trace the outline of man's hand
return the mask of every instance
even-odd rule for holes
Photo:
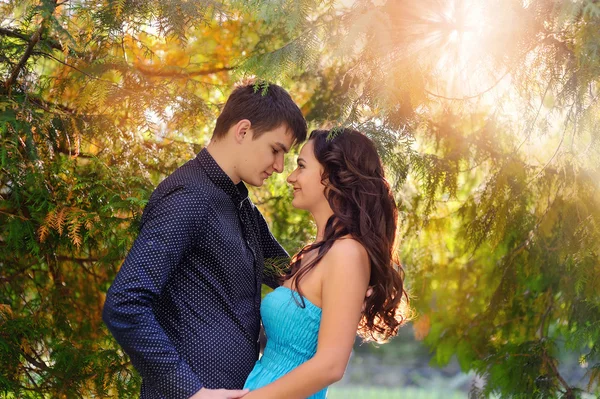
[[[241,398],[249,392],[249,389],[239,390],[213,389],[209,389],[203,388],[189,399],[234,399]]]
[[[373,292],[373,289],[370,285],[367,291],[366,290],[365,299],[363,302],[362,308],[361,311],[364,312],[366,307],[366,303],[367,299],[371,296]]]

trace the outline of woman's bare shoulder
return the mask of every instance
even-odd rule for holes
[[[347,270],[350,268],[358,268],[360,269],[369,268],[369,257],[366,248],[357,240],[350,236],[346,236],[335,241],[330,249],[324,257],[322,261],[330,266],[327,267],[341,267]]]

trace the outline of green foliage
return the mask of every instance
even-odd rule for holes
[[[353,127],[366,133],[376,142],[398,200],[401,218],[399,250],[419,317],[414,328],[434,353],[434,363],[444,365],[455,355],[463,370],[477,371],[486,385],[473,388],[472,397],[582,397],[583,391],[597,393],[600,380],[600,259],[600,144],[599,129],[600,14],[596,1],[488,1],[472,24],[485,23],[469,48],[469,25],[460,25],[461,14],[479,10],[478,2],[448,9],[436,1],[356,1],[353,6],[305,0],[208,2],[204,1],[77,1],[30,0],[2,2],[0,30],[0,369],[0,391],[7,397],[136,397],[140,380],[99,319],[104,295],[136,233],[136,223],[155,184],[195,154],[208,140],[214,119],[236,79],[252,76],[286,85],[313,127]],[[292,254],[313,237],[315,230],[306,214],[292,209],[284,173],[251,193],[272,226],[273,233]],[[569,380],[557,363],[566,350],[577,354],[588,371],[585,382]],[[293,168],[294,154],[285,161],[288,172]]]

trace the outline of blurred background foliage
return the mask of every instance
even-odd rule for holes
[[[196,154],[209,139],[216,116],[235,83],[249,76],[276,82],[288,89],[312,127],[354,126],[376,141],[398,200],[401,215],[399,250],[418,317],[398,338],[382,348],[359,346],[356,353],[369,352],[402,363],[430,351],[433,365],[442,367],[455,359],[462,370],[478,376],[470,388],[470,397],[573,398],[597,392],[600,379],[600,143],[599,139],[600,5],[596,0],[355,0],[336,1],[280,0],[271,1],[151,0],[7,0],[0,2],[0,370],[0,391],[4,397],[135,397],[140,383],[130,364],[102,324],[101,313],[105,293],[135,237],[143,208],[157,182]],[[251,194],[272,225],[273,232],[291,253],[310,240],[315,230],[306,214],[292,209],[284,172]],[[424,341],[427,349],[402,349],[415,339]],[[287,173],[295,162],[293,154],[287,160]]]

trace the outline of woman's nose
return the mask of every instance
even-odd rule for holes
[[[295,171],[293,172],[288,176],[286,180],[289,184],[293,184],[295,181]]]

